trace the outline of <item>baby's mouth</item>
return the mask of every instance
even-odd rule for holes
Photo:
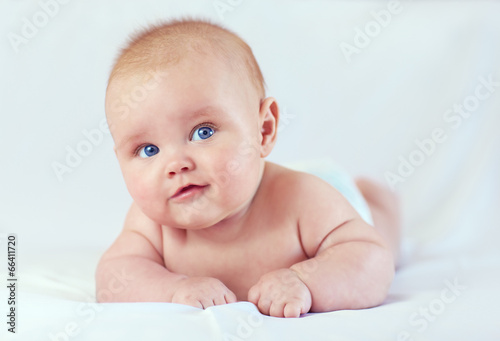
[[[179,188],[175,193],[175,194],[170,197],[169,200],[175,199],[177,201],[184,200],[182,199],[187,199],[204,190],[204,188],[208,186],[209,185],[201,185],[189,184],[189,185]]]

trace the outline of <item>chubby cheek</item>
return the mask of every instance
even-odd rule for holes
[[[254,193],[258,185],[258,181],[260,168],[260,158],[256,153],[240,148],[236,149],[232,148],[219,153],[219,157],[214,168],[215,171],[213,175],[219,190],[223,196],[220,198],[228,204],[240,205],[244,201],[248,200]]]
[[[124,177],[129,192],[134,200],[139,203],[140,202],[147,201],[147,198],[151,196],[150,190],[142,177],[135,174],[128,174]]]
[[[156,184],[153,177],[148,174],[145,174],[138,171],[132,171],[124,173],[124,178],[129,192],[133,199],[143,212],[151,218],[157,214],[155,211],[156,210],[155,205],[162,201],[159,192],[159,188]]]

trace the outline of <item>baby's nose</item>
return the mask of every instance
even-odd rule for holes
[[[167,175],[170,178],[178,174],[189,171],[194,169],[194,164],[192,160],[184,157],[185,158],[180,158],[170,161],[166,169]]]

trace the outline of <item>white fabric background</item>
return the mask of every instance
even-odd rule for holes
[[[5,1],[0,4],[0,166],[0,254],[5,254],[7,233],[18,234],[19,312],[18,327],[21,334],[8,335],[2,318],[0,334],[12,339],[48,340],[74,321],[80,333],[69,340],[124,339],[196,339],[297,339],[382,340],[396,340],[407,331],[413,340],[473,339],[492,340],[500,338],[498,323],[500,300],[500,256],[497,245],[500,239],[500,87],[495,87],[489,98],[479,101],[476,109],[456,128],[442,116],[455,105],[470,101],[482,77],[500,81],[500,3],[483,1],[399,2],[401,12],[392,15],[386,26],[372,32],[369,44],[347,60],[340,47],[343,42],[353,45],[358,29],[376,28],[374,14],[388,9],[389,2],[299,1],[130,1],[69,1],[47,10],[49,1]],[[313,158],[330,158],[355,175],[367,175],[384,182],[386,172],[398,173],[400,158],[407,159],[418,150],[415,140],[429,139],[435,129],[441,129],[447,137],[395,188],[402,197],[404,225],[403,261],[386,304],[375,309],[318,314],[295,320],[264,318],[246,334],[237,329],[257,312],[249,302],[202,311],[169,304],[124,304],[93,306],[94,315],[80,305],[94,298],[93,272],[98,258],[118,234],[131,199],[125,188],[108,134],[60,181],[52,167],[53,162],[66,163],[67,148],[75,148],[87,139],[82,131],[98,129],[104,117],[103,105],[107,76],[113,61],[131,31],[157,20],[187,15],[212,19],[237,32],[251,45],[266,79],[268,95],[276,96],[283,112],[278,144],[269,159],[282,164]],[[441,312],[438,300],[447,283],[456,280],[466,287]],[[11,43],[13,34],[22,35],[28,22],[39,24],[36,32],[17,47]],[[424,329],[418,309],[431,307],[437,313]],[[0,315],[5,317],[7,292],[2,284],[0,294]],[[4,284],[6,259],[0,261],[0,282]],[[214,5],[226,4],[231,9],[220,15]],[[53,11],[45,23],[41,12]]]

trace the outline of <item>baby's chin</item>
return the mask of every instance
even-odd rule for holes
[[[200,210],[190,209],[180,210],[177,212],[173,212],[165,214],[161,217],[157,217],[158,219],[151,218],[161,225],[173,228],[189,230],[200,230],[208,228],[216,224],[224,218],[222,217],[211,217],[207,215],[207,213]]]

